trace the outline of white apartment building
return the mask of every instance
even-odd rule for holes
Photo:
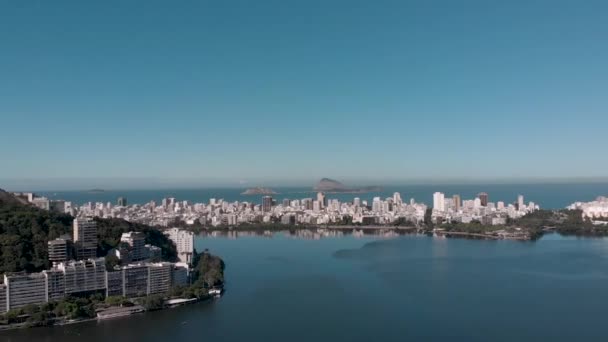
[[[61,263],[56,266],[56,269],[63,272],[65,280],[65,294],[73,294],[83,292],[89,292],[93,291],[104,290],[106,281],[105,276],[105,258],[98,258],[96,259],[91,259]]]
[[[194,234],[191,232],[177,228],[172,228],[165,231],[164,233],[170,240],[174,242],[177,248],[178,256],[179,260],[184,263],[191,264],[194,251]]]
[[[444,212],[445,210],[445,196],[443,193],[439,192],[435,192],[433,195],[433,209],[440,212]]]
[[[153,294],[165,293],[168,292],[172,285],[172,272],[173,264],[166,262],[160,263],[154,263],[148,265],[148,286],[147,293],[148,295]]]
[[[22,307],[31,304],[41,304],[47,301],[47,293],[46,278],[43,273],[34,273],[30,274],[24,274],[4,275],[4,284],[6,288],[6,292],[5,296],[6,300],[6,311]]]

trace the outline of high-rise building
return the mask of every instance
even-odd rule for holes
[[[302,205],[304,206],[305,210],[313,210],[313,202],[312,198],[306,198],[302,199]]]
[[[353,205],[357,207],[360,207],[361,205],[361,199],[359,197],[355,197],[353,201]]]
[[[48,259],[53,263],[65,262],[70,259],[71,253],[71,241],[66,238],[59,238],[48,241]]]
[[[270,212],[272,209],[272,202],[273,200],[271,196],[264,196],[262,199],[262,210],[265,212]]]
[[[120,241],[129,245],[129,251],[130,261],[134,262],[143,260],[148,257],[147,252],[145,248],[145,235],[141,232],[128,232],[122,234]]]
[[[87,259],[96,257],[97,245],[97,223],[91,218],[78,218],[73,220],[73,227],[74,241],[77,259]]]
[[[327,206],[326,197],[324,193],[322,192],[318,192],[317,195],[317,201],[318,201],[321,208],[323,208]]]
[[[481,204],[481,206],[486,207],[487,207],[488,203],[488,194],[484,192],[482,192],[477,195],[477,196],[480,200]]]
[[[177,228],[172,228],[165,231],[164,233],[169,239],[175,243],[177,250],[179,260],[184,263],[191,264],[194,251],[194,239],[193,241],[194,234],[191,232]]]
[[[124,197],[119,197],[117,200],[117,206],[121,206],[123,207],[127,206],[127,199]]]
[[[382,212],[382,205],[380,197],[375,197],[373,198],[372,207],[372,211],[376,213]]]
[[[314,212],[318,212],[321,211],[322,205],[321,207],[321,202],[317,201],[319,200],[314,200],[312,203],[312,209]]]
[[[459,211],[462,205],[460,195],[456,194],[452,197],[454,208],[455,211]]]
[[[284,200],[283,198],[282,205],[284,207],[289,207],[290,205],[290,200],[286,198]]]
[[[522,210],[524,207],[525,206],[524,201],[524,196],[522,195],[518,195],[517,202],[517,208],[518,210]]]
[[[440,212],[444,212],[445,210],[445,196],[443,193],[439,192],[435,192],[433,195],[433,209]]]
[[[393,195],[393,202],[396,204],[401,204],[402,202],[401,196],[399,192],[395,192]]]

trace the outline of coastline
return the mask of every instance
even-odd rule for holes
[[[141,310],[115,316],[107,317],[99,317],[71,319],[67,319],[65,320],[59,319],[51,324],[41,325],[32,325],[27,322],[4,325],[0,325],[0,332],[5,331],[26,329],[35,328],[62,326],[77,324],[94,321],[100,321],[120,319],[127,318],[134,315],[145,314],[149,312],[169,310],[188,305],[205,303],[214,299],[214,296],[209,295],[203,298],[194,298],[175,304],[166,305],[162,308],[158,309],[144,309],[142,306]],[[111,308],[122,308],[121,306]]]

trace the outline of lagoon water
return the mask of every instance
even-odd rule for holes
[[[440,341],[446,340],[465,341],[605,341],[608,337],[604,326],[608,297],[608,239],[568,238],[553,234],[534,242],[490,241],[447,239],[410,235],[388,238],[373,236],[358,237],[351,235],[313,239],[295,238],[283,232],[271,236],[197,237],[196,249],[207,248],[223,257],[227,264],[227,292],[220,300],[175,309],[98,322],[90,322],[68,326],[25,330],[0,333],[0,340],[9,342],[63,341],[180,341],[185,340],[224,341]]]

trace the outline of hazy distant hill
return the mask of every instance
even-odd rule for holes
[[[314,191],[328,192],[347,193],[361,193],[368,192],[381,191],[383,188],[376,186],[369,186],[358,188],[351,188],[336,180],[331,179],[327,178],[322,178],[313,188]]]
[[[278,193],[269,188],[257,187],[253,188],[250,188],[241,193],[243,195],[271,195],[276,194]]]

